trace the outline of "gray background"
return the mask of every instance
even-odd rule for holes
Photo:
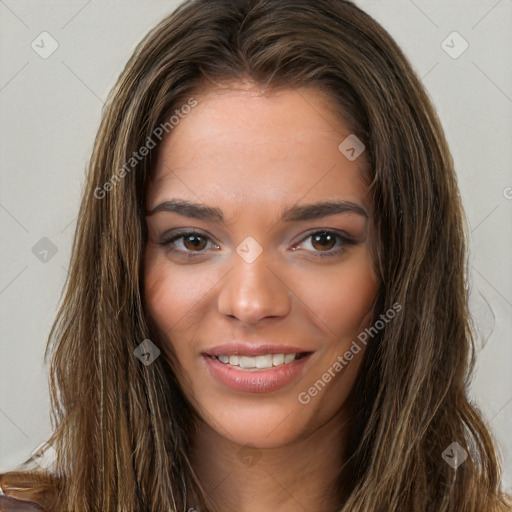
[[[91,152],[103,102],[140,38],[179,3],[175,1],[80,1],[0,0],[1,51],[0,86],[0,158],[1,168],[0,223],[2,237],[0,291],[1,312],[0,391],[0,472],[10,469],[25,458],[51,434],[47,370],[43,363],[44,347],[66,277],[74,228],[84,181],[86,163]],[[512,484],[512,438],[509,434],[512,424],[511,334],[512,330],[512,171],[512,0],[429,1],[423,0],[360,0],[355,2],[380,22],[399,43],[425,85],[441,117],[455,161],[462,197],[471,228],[471,306],[482,337],[470,397],[482,410],[500,445],[505,467],[505,484]],[[39,35],[46,30],[58,44],[56,51],[44,60],[32,47],[32,42],[48,52],[51,40]],[[458,56],[467,41],[467,50]]]

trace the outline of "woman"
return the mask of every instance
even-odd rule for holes
[[[500,469],[492,438],[477,410],[467,401],[466,388],[473,362],[473,340],[466,293],[466,227],[452,161],[438,118],[418,78],[387,32],[351,2],[339,0],[188,1],[150,32],[136,50],[111,93],[95,143],[78,222],[66,294],[48,341],[55,433],[47,442],[57,457],[49,471],[15,471],[0,475],[6,506],[20,498],[47,510],[139,511],[143,510],[210,511],[258,510],[476,512],[507,510],[510,505],[500,489]]]

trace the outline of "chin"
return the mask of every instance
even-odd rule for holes
[[[210,405],[201,409],[200,416],[205,426],[217,435],[241,446],[250,446],[262,449],[282,447],[309,437],[341,410],[341,404],[336,404],[331,398],[329,407],[318,407],[322,404],[312,404],[305,406],[297,402],[297,392],[290,390],[289,395],[271,398],[251,397],[252,400],[231,398],[222,400],[222,405],[218,408],[212,409],[210,400],[206,402]]]

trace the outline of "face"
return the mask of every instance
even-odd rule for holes
[[[305,437],[342,412],[364,354],[364,348],[340,362],[358,336],[369,324],[379,284],[371,263],[369,248],[369,196],[361,174],[363,156],[349,160],[337,147],[351,133],[322,93],[312,89],[261,93],[250,84],[240,83],[194,95],[198,105],[182,118],[161,145],[146,199],[148,237],[145,253],[144,290],[148,313],[165,357],[173,353],[174,368],[183,389],[204,424],[231,441],[263,448],[281,446]]]

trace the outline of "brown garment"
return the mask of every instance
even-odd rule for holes
[[[2,494],[0,497],[0,512],[46,512],[46,509],[43,508],[38,504],[32,501],[21,500],[7,494]]]
[[[33,501],[21,499],[15,497],[5,492],[0,484],[0,512],[47,512],[47,510],[37,503]]]

